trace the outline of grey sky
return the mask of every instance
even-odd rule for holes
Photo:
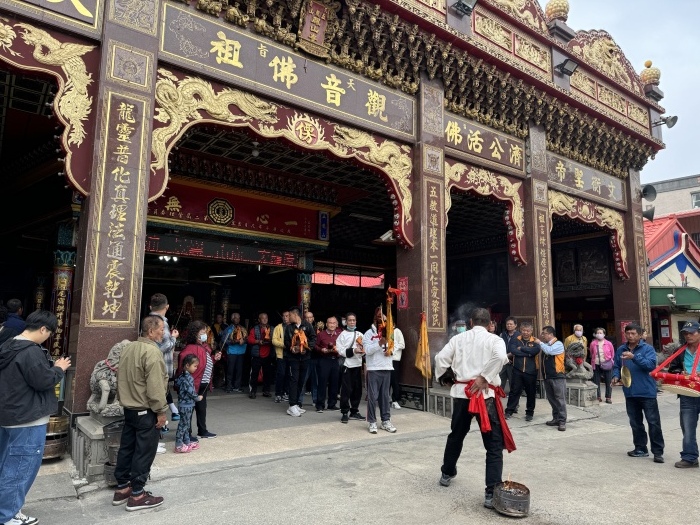
[[[645,183],[691,175],[700,174],[700,144],[697,130],[700,122],[700,68],[697,61],[697,53],[700,46],[700,32],[696,29],[700,15],[700,0],[669,0],[660,2],[649,0],[568,0],[571,6],[567,24],[575,30],[605,30],[611,35],[638,73],[644,68],[644,61],[651,60],[661,71],[660,87],[666,96],[660,103],[666,110],[666,115],[677,115],[679,119],[675,127],[670,130],[664,126],[663,133],[666,148],[647,164],[640,176]],[[548,1],[539,0],[543,8]]]

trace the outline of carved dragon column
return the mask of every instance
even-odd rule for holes
[[[627,193],[626,200],[629,204],[627,212],[623,214],[624,229],[627,233],[624,241],[626,249],[629,280],[614,279],[612,284],[614,313],[616,331],[620,330],[620,326],[623,321],[637,321],[649,332],[648,340],[651,341],[651,332],[652,328],[649,301],[649,289],[646,248],[645,247],[639,172],[630,170],[628,184],[623,186]],[[619,345],[624,341],[624,333],[615,333]]]
[[[104,358],[115,343],[124,339],[135,339],[138,333],[142,285],[154,96],[158,42],[159,1],[148,1],[127,3],[109,0],[105,3],[97,111],[93,112],[96,139],[92,165],[83,166],[92,176],[90,195],[85,200],[80,222],[77,272],[75,279],[73,313],[69,351],[75,364],[73,379],[67,390],[66,409],[74,415],[85,411],[89,393],[89,380],[95,363]]]
[[[443,347],[447,336],[447,309],[445,283],[445,228],[444,127],[443,123],[444,109],[444,88],[441,82],[431,81],[424,77],[421,83],[419,103],[420,108],[418,144],[415,150],[412,192],[413,200],[412,218],[418,223],[414,225],[415,245],[410,251],[399,247],[397,253],[397,278],[404,283],[406,277],[408,284],[408,309],[398,309],[397,325],[405,334],[406,346],[402,360],[406,363],[401,369],[401,382],[410,385],[422,385],[424,381],[418,371],[413,365],[418,342],[421,312],[426,312],[431,352],[433,355]]]
[[[528,176],[523,183],[525,189],[523,202],[525,219],[525,232],[524,236],[528,261],[527,265],[518,266],[510,262],[509,267],[509,294],[511,314],[520,320],[528,320],[533,322],[535,335],[546,325],[554,326],[554,304],[552,286],[551,242],[550,235],[551,217],[549,213],[546,156],[546,135],[542,127],[531,124],[529,131],[529,144],[531,151]]]

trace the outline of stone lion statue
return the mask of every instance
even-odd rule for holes
[[[577,341],[570,344],[565,350],[565,356],[566,378],[575,379],[590,380],[593,376],[592,366],[585,361],[586,350],[583,344]]]
[[[92,394],[87,403],[87,406],[90,411],[106,417],[123,415],[123,409],[118,400],[117,393],[117,372],[119,364],[120,354],[124,347],[131,342],[128,340],[123,340],[113,346],[109,352],[107,359],[98,362],[94,368],[90,380],[90,387]]]

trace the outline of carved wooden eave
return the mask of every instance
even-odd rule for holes
[[[373,3],[361,0],[345,0],[326,34],[326,42],[330,49],[329,62],[411,94],[417,93],[423,71],[430,78],[442,79],[445,89],[445,101],[447,109],[488,126],[522,138],[527,137],[529,120],[544,126],[548,133],[548,148],[576,161],[623,178],[628,176],[629,169],[640,170],[655,153],[664,147],[663,143],[634,127],[613,112],[603,115],[598,106],[582,96],[555,86],[550,75],[535,75],[532,68],[482,39],[469,37],[419,9],[413,0],[377,0]],[[205,12],[239,26],[248,28],[291,47],[296,47],[300,12],[304,0],[290,0],[275,2],[259,0],[167,0],[190,4]],[[558,46],[549,35],[526,28],[524,21],[518,21],[518,27],[528,30],[527,37]],[[513,3],[533,0],[484,0],[502,17],[514,18],[498,6],[499,2]],[[533,20],[542,18],[541,10],[534,9]]]

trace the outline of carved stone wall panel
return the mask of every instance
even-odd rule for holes
[[[157,35],[158,10],[159,0],[109,0],[109,19],[114,22],[125,27],[153,36]]]
[[[497,200],[506,202],[507,210],[504,216],[504,222],[507,228],[507,236],[510,256],[514,263],[519,266],[526,264],[525,219],[523,204],[524,200],[524,193],[522,181],[502,175],[491,172],[485,169],[450,160],[445,162],[445,213],[447,214],[451,207],[451,200],[450,189],[454,188]]]
[[[423,131],[430,133],[436,136],[442,136],[444,127],[444,92],[431,86],[425,85],[422,94],[422,117]]]
[[[443,175],[444,162],[443,157],[444,149],[427,145],[423,145],[423,170],[428,173],[439,176]]]
[[[620,280],[629,279],[626,242],[626,235],[623,216],[619,212],[603,206],[550,189],[548,193],[550,215],[557,215],[564,216],[590,224],[595,224],[612,232],[610,239],[610,243],[613,255],[615,271]]]
[[[244,127],[265,138],[282,138],[301,148],[328,152],[336,157],[349,160],[371,168],[384,178],[395,215],[394,234],[400,245],[413,247],[412,176],[413,165],[411,148],[388,139],[380,138],[361,130],[334,123],[291,108],[269,102],[250,93],[214,84],[197,77],[193,77],[159,68],[159,77],[155,88],[156,108],[153,134],[151,172],[151,201],[159,197],[165,189],[168,179],[168,157],[170,150],[187,129],[196,124],[213,123],[234,127]]]
[[[153,53],[124,44],[120,42],[115,42],[110,40],[108,46],[109,50],[108,67],[108,75],[111,80],[128,86],[132,88],[138,89],[150,92],[152,83],[153,69],[155,62]]]

